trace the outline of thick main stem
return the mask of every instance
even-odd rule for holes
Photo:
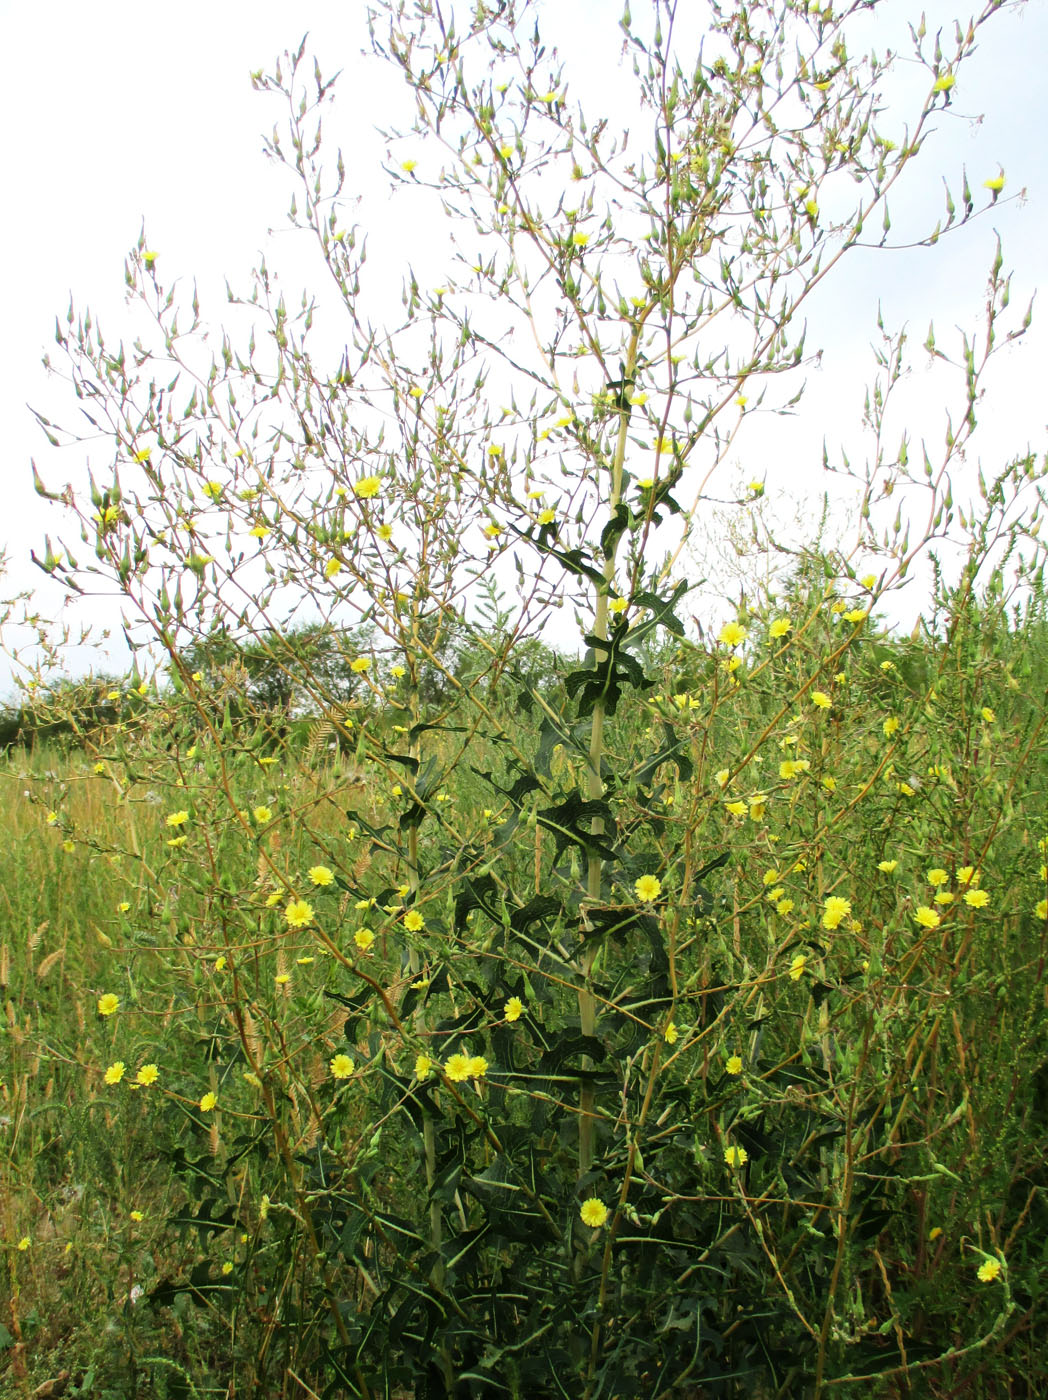
[[[600,800],[605,794],[601,770],[604,747],[605,704],[601,698],[593,710],[586,789],[587,800]],[[583,1035],[595,1035],[598,1005],[589,982],[598,949],[594,943],[582,952],[581,965],[583,985],[579,992],[580,1025]],[[580,1089],[579,1156],[580,1178],[589,1171],[593,1161],[594,1118],[592,1085],[584,1082]],[[613,515],[621,500],[623,471],[628,437],[628,408],[624,402],[620,408],[619,425],[611,468],[608,502],[609,514]],[[618,539],[606,554],[602,571],[604,582],[597,595],[594,634],[601,642],[608,639],[609,592],[614,582]],[[588,859],[586,896],[587,904],[599,903],[601,896],[602,859],[592,851]],[[620,390],[623,401],[636,368],[639,330],[635,329],[630,336]],[[603,819],[595,816],[591,824],[591,834],[602,835],[605,829]]]

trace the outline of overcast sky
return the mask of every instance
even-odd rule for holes
[[[385,147],[372,130],[400,97],[401,81],[361,49],[366,41],[363,0],[301,0],[295,5],[264,0],[185,0],[176,7],[109,0],[94,8],[66,0],[30,5],[0,0],[0,39],[7,61],[2,92],[5,197],[0,393],[4,437],[0,446],[6,508],[0,518],[0,545],[9,555],[0,597],[29,586],[46,608],[59,599],[28,559],[28,550],[59,524],[32,492],[28,459],[35,455],[49,482],[82,479],[84,453],[69,448],[58,464],[24,405],[55,409],[64,401],[39,364],[72,293],[80,307],[90,304],[114,340],[122,334],[124,257],[144,222],[167,275],[198,279],[205,316],[221,321],[224,276],[244,288],[260,249],[277,265],[291,246],[281,227],[290,186],[263,157],[260,136],[280,115],[275,100],[252,92],[248,75],[308,32],[325,73],[344,69],[332,146],[342,144],[364,222],[386,218],[381,246],[391,268],[411,255],[414,230],[389,218],[388,180],[377,167]],[[869,255],[855,261],[815,304],[807,349],[825,346],[823,365],[794,425],[775,420],[740,444],[739,469],[769,478],[769,494],[803,466],[815,488],[823,435],[856,443],[878,299],[892,327],[908,320],[919,343],[934,315],[940,345],[947,344],[950,326],[976,326],[998,230],[1013,277],[1013,301],[1024,303],[1048,274],[1048,142],[1043,131],[1044,55],[1048,53],[1048,0],[1031,0],[1021,13],[998,16],[986,27],[977,53],[892,211],[895,229],[916,228],[927,211],[941,212],[943,174],[957,190],[962,163],[974,188],[1004,167],[1009,195],[1026,188],[1026,200],[1006,203],[930,252]],[[982,411],[979,447],[988,468],[1030,448],[1042,455],[1046,447],[1048,334],[1035,311],[1034,331],[1022,348],[1002,354]],[[574,90],[602,101],[630,76],[618,59],[619,0],[558,0],[545,6],[561,31]],[[917,374],[909,396],[918,429],[941,439],[936,376]],[[879,50],[901,36],[917,8],[905,0],[884,5],[869,28]],[[929,6],[929,25],[968,11],[946,3]],[[0,695],[9,689],[9,670],[0,657]]]

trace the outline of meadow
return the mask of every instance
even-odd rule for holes
[[[959,597],[920,637],[902,642],[876,626],[861,582],[846,591],[813,572],[707,647],[683,642],[646,658],[658,687],[608,721],[607,741],[624,775],[603,841],[632,844],[597,902],[579,894],[587,838],[573,801],[586,765],[578,736],[556,722],[564,681],[491,686],[485,733],[459,734],[452,700],[430,713],[421,762],[403,761],[408,701],[389,674],[331,720],[304,720],[275,737],[261,712],[125,683],[114,723],[6,754],[0,771],[3,814],[3,1392],[15,1395],[560,1395],[587,1372],[596,1395],[1037,1395],[1048,1377],[1044,1239],[1048,1133],[1046,636],[1043,605]],[[584,959],[599,1014],[589,1029],[579,1009]],[[579,1173],[580,1120],[593,1122],[590,1167]],[[521,751],[543,783],[512,782]]]

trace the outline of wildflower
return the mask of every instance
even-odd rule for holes
[[[468,1072],[471,1077],[480,1078],[487,1074],[488,1067],[488,1062],[484,1056],[474,1056],[468,1060]]]
[[[995,195],[999,194],[1003,190],[1005,183],[1005,178],[1003,173],[983,182],[983,187]]]
[[[427,1078],[431,1071],[433,1062],[426,1054],[419,1054],[416,1059],[414,1067],[414,1074],[417,1079],[421,1081]]]
[[[299,899],[290,901],[285,910],[285,917],[289,926],[293,928],[303,928],[312,923],[314,916],[314,911],[307,901]]]
[[[100,997],[97,1004],[97,1008],[100,1015],[104,1017],[108,1017],[116,1012],[119,1006],[119,999],[114,993],[107,993]]]
[[[791,630],[792,624],[790,620],[786,618],[776,618],[770,623],[769,630],[769,634],[772,639],[779,639],[783,637]]]
[[[725,1163],[730,1167],[740,1167],[748,1161],[748,1154],[743,1146],[731,1145],[725,1149],[724,1156]]]
[[[578,232],[578,231],[573,234],[572,241],[576,247],[585,247],[589,240],[589,235],[583,232]]]
[[[517,1021],[523,1013],[524,1007],[523,1003],[520,998],[515,996],[508,999],[505,1004],[503,1010],[506,1021],[511,1022]]]
[[[296,965],[310,965],[316,960],[311,956],[303,956],[296,959]]]
[[[972,889],[965,892],[963,898],[965,903],[973,908],[982,908],[987,906],[990,901],[990,897],[986,891],[979,889]]]
[[[199,1107],[202,1112],[210,1112],[217,1106],[217,1096],[214,1092],[208,1091],[202,1097],[199,1103]]]
[[[445,1063],[444,1068],[447,1078],[453,1082],[463,1082],[470,1077],[470,1060],[462,1054],[452,1054]]]
[[[727,784],[730,774],[730,770],[726,768],[717,771],[714,775],[714,779],[722,789]]]
[[[653,875],[643,875],[635,881],[634,888],[638,899],[643,902],[648,903],[657,899],[661,891],[661,881]]]
[[[227,1260],[222,1263],[221,1268],[222,1274],[227,1276],[233,1272],[234,1268],[234,1265],[231,1261]]]
[[[979,882],[979,873],[971,866],[963,866],[956,873],[956,877],[959,884],[967,885],[972,884],[977,885]]]
[[[915,796],[915,790],[909,783],[901,782],[897,785],[897,789],[903,796],[910,797]]]
[[[379,525],[376,532],[380,540],[387,542],[392,538],[393,532],[393,528],[391,524],[385,522]]]
[[[943,1234],[942,1228],[938,1226],[931,1228],[928,1236],[929,1242],[933,1242]]]
[[[141,1222],[144,1218],[144,1215],[142,1211],[136,1209],[131,1211],[129,1214],[131,1220],[137,1223]]]
[[[249,531],[249,535],[263,541],[266,539],[271,532],[268,528],[262,525],[256,525]]]
[[[354,934],[354,943],[361,952],[367,952],[372,946],[375,940],[375,936],[372,930],[365,928],[357,930]]]
[[[170,827],[178,827],[185,824],[189,818],[188,810],[181,810],[170,814],[166,818],[166,825]]]
[[[365,673],[370,669],[371,663],[370,658],[361,656],[356,658],[351,664],[350,668],[352,672],[359,674]]]
[[[737,1055],[732,1055],[727,1060],[725,1066],[726,1073],[733,1076],[741,1075],[743,1068],[743,1060]]]
[[[755,822],[763,821],[768,797],[764,794],[756,794],[750,798],[749,813],[750,819]]]
[[[609,605],[609,610],[616,615],[620,614],[626,610],[628,606],[628,600],[623,597],[617,597],[610,600]]]
[[[821,691],[814,691],[812,694],[812,700],[815,705],[822,709],[830,709],[832,704],[830,697]]]
[[[946,889],[941,889],[936,892],[933,902],[940,905],[944,905],[952,903],[955,898],[954,892]]]
[[[843,613],[844,620],[854,624],[862,623],[868,615],[867,609],[856,608],[847,611]]]
[[[983,720],[988,724],[992,724],[996,722],[996,716],[994,711],[988,707],[983,707],[980,712]]]
[[[580,1205],[580,1216],[584,1224],[592,1228],[600,1228],[605,1224],[609,1213],[605,1204],[596,1197],[590,1197]]]
[[[115,1085],[121,1081],[125,1072],[125,1063],[122,1061],[117,1061],[108,1066],[105,1072],[104,1080],[107,1085]]]
[[[850,901],[844,898],[836,896],[829,896],[824,903],[824,911],[821,922],[823,927],[829,931],[838,928],[843,919],[851,914],[852,906]]]
[[[933,909],[927,906],[919,906],[916,910],[913,917],[920,926],[930,929],[936,928],[940,925],[941,919],[939,914]]]
[[[117,906],[118,912],[125,913],[129,911],[131,907],[129,901],[121,901]]]
[[[646,477],[638,480],[637,485],[642,490],[650,490],[654,485],[654,478],[650,477]]]
[[[23,1252],[27,1251],[31,1246],[31,1240],[29,1236],[22,1236],[17,1243],[17,1249]]]
[[[878,862],[877,868],[881,873],[891,874],[896,870],[898,863],[898,859],[891,859]]]
[[[787,898],[777,900],[775,907],[776,913],[781,917],[787,917],[792,911],[794,907],[794,900]]]
[[[99,762],[93,766],[93,772],[96,774],[101,775],[105,774],[105,763]]]
[[[897,732],[900,726],[900,722],[898,718],[894,716],[889,716],[884,720],[882,728],[885,737],[890,737]]]
[[[330,1070],[333,1077],[337,1079],[345,1079],[351,1076],[352,1072],[352,1062],[348,1055],[341,1053],[334,1056],[330,1063]]]
[[[342,571],[342,565],[339,559],[333,557],[325,563],[324,572],[325,577],[330,580],[335,578]]]
[[[732,648],[739,645],[747,638],[747,630],[736,621],[725,624],[718,636],[718,641]]]
[[[981,1282],[988,1283],[996,1281],[1001,1272],[1001,1266],[999,1261],[995,1258],[990,1258],[985,1260],[979,1268],[977,1272],[977,1276]]]
[[[837,779],[832,775],[824,775],[821,781],[824,789],[830,793],[835,793],[837,786]]]
[[[663,1033],[664,1039],[670,1045],[675,1044],[679,1037],[679,1032],[674,1022],[670,1021],[667,1025]]]
[[[359,499],[371,499],[378,495],[381,485],[381,479],[376,474],[360,478],[353,486],[354,495]]]
[[[938,868],[927,871],[927,877],[928,883],[934,887],[938,887],[947,883],[949,877],[947,872],[944,869]]]
[[[149,1063],[141,1066],[136,1075],[136,1083],[143,1086],[149,1086],[155,1083],[159,1076],[158,1066],[154,1063]]]
[[[1036,917],[1043,920],[1048,918],[1048,898],[1041,900],[1035,907],[1034,912]]]
[[[334,876],[332,872],[328,867],[321,865],[310,867],[307,873],[309,880],[316,886],[322,887],[331,885],[334,880]]]
[[[407,174],[411,174],[416,169],[417,163],[414,159],[410,159],[401,163],[401,170]]]
[[[806,970],[806,956],[803,954],[798,954],[793,959],[789,971],[789,976],[791,980],[797,981],[803,976]]]
[[[290,981],[290,976],[286,973],[276,974],[274,978],[274,982],[276,986],[286,986]]]
[[[216,971],[220,972],[224,970],[226,966],[227,960],[224,955],[221,955],[216,958],[214,966]]]
[[[810,770],[811,765],[810,760],[802,759],[800,760],[784,760],[779,767],[779,777],[784,780],[789,780]]]
[[[402,922],[405,928],[410,932],[417,932],[422,931],[425,927],[425,919],[418,910],[412,909],[405,914]]]
[[[253,808],[253,816],[256,823],[262,825],[268,823],[272,818],[272,813],[269,807],[261,805]],[[279,899],[279,894],[275,897]]]
[[[747,812],[747,804],[741,801],[735,801],[726,804],[726,809],[729,814],[736,817],[744,817]]]
[[[932,91],[936,93],[949,92],[955,84],[956,80],[955,76],[951,73],[946,73],[935,80]]]
[[[283,892],[278,890],[274,890],[266,897],[265,904],[265,908],[273,908],[280,902],[283,897]]]

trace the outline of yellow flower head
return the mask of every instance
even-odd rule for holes
[[[889,874],[894,872],[898,865],[898,859],[891,859],[878,862],[877,868],[880,872]]]
[[[658,898],[662,888],[660,880],[652,875],[643,875],[635,881],[634,888],[638,899],[644,903],[652,902]]]
[[[806,956],[803,954],[796,954],[792,960],[789,972],[790,979],[796,981],[800,979],[804,974],[806,970]]]
[[[674,1022],[670,1021],[667,1025],[663,1033],[665,1041],[670,1045],[675,1044],[679,1037],[679,1032]]]
[[[285,917],[289,926],[293,928],[304,928],[312,923],[314,916],[314,911],[309,903],[300,899],[290,901],[285,910]]]
[[[941,924],[941,919],[939,913],[928,906],[919,906],[915,911],[913,916],[916,922],[924,928],[933,929],[937,928]]]
[[[468,1064],[468,1072],[471,1077],[480,1078],[487,1074],[488,1066],[488,1062],[484,1056],[474,1056],[469,1059]]]
[[[107,993],[100,997],[97,1004],[98,1013],[102,1016],[107,1017],[115,1013],[119,1006],[119,999],[114,993]]]
[[[310,868],[307,872],[309,880],[316,886],[322,887],[331,885],[334,881],[334,876],[332,871],[328,867],[321,865],[317,865]]]
[[[1001,1271],[1001,1266],[999,1261],[995,1258],[991,1258],[984,1261],[978,1270],[977,1275],[981,1282],[988,1283],[996,1281],[1000,1275]]]
[[[937,888],[947,883],[949,878],[948,874],[944,869],[938,868],[928,870],[927,875],[928,883]]]
[[[185,824],[189,818],[189,813],[185,810],[181,810],[169,814],[166,818],[166,824],[170,827],[177,827]]]
[[[963,898],[965,903],[973,908],[984,908],[990,903],[990,896],[986,891],[979,889],[970,889],[965,892]]]
[[[718,641],[729,647],[735,647],[741,644],[747,637],[747,629],[736,621],[726,623],[718,636]]]
[[[606,1223],[609,1213],[607,1206],[596,1197],[590,1197],[580,1205],[580,1217],[585,1225],[591,1228],[600,1228]]]
[[[345,1053],[341,1053],[334,1056],[330,1063],[330,1070],[333,1077],[337,1079],[345,1079],[351,1076],[353,1067],[351,1059]]]
[[[748,1161],[748,1154],[743,1146],[731,1145],[725,1149],[724,1156],[725,1163],[731,1168],[740,1167]]]
[[[381,487],[381,478],[376,475],[370,475],[360,479],[354,483],[353,490],[356,497],[360,499],[370,499],[377,496]]]
[[[411,909],[404,915],[403,924],[406,929],[411,932],[419,932],[425,928],[425,920],[421,913],[417,910]]]
[[[417,1079],[421,1081],[427,1078],[431,1071],[433,1063],[429,1056],[420,1053],[416,1058],[414,1069],[414,1074]]]
[[[508,999],[505,1004],[503,1010],[506,1021],[513,1022],[519,1020],[524,1010],[524,1005],[520,998],[515,996]]]
[[[844,898],[836,896],[829,896],[824,903],[824,912],[821,920],[823,928],[830,930],[838,928],[843,919],[851,914],[852,906],[850,901]]]
[[[159,1076],[158,1066],[154,1063],[148,1063],[142,1065],[138,1071],[136,1078],[136,1082],[140,1085],[145,1086],[149,1086],[155,1083]]]
[[[325,577],[330,580],[336,577],[342,571],[342,565],[339,559],[332,557],[325,563],[324,571]]]
[[[743,1068],[743,1060],[737,1055],[732,1055],[727,1060],[725,1066],[726,1073],[733,1076],[741,1075]]]
[[[786,635],[791,629],[792,624],[790,620],[786,618],[776,618],[770,623],[769,630],[769,634],[772,639],[780,639]]]
[[[107,1085],[114,1085],[120,1082],[123,1078],[125,1071],[125,1063],[122,1061],[116,1061],[108,1066],[105,1072],[104,1080]]]
[[[371,663],[370,658],[362,656],[356,658],[351,664],[350,668],[352,672],[359,674],[365,673],[370,669]]]
[[[361,952],[368,952],[375,942],[375,936],[372,930],[365,928],[357,930],[354,934],[354,943]]]
[[[452,1054],[445,1063],[444,1068],[447,1078],[453,1082],[463,1082],[470,1077],[470,1060],[463,1054]]]
[[[214,1092],[208,1091],[202,1097],[199,1102],[199,1107],[202,1112],[211,1112],[216,1106],[218,1101],[217,1096]]]
[[[812,691],[812,701],[818,708],[825,709],[829,709],[832,704],[830,697],[822,691]]]

